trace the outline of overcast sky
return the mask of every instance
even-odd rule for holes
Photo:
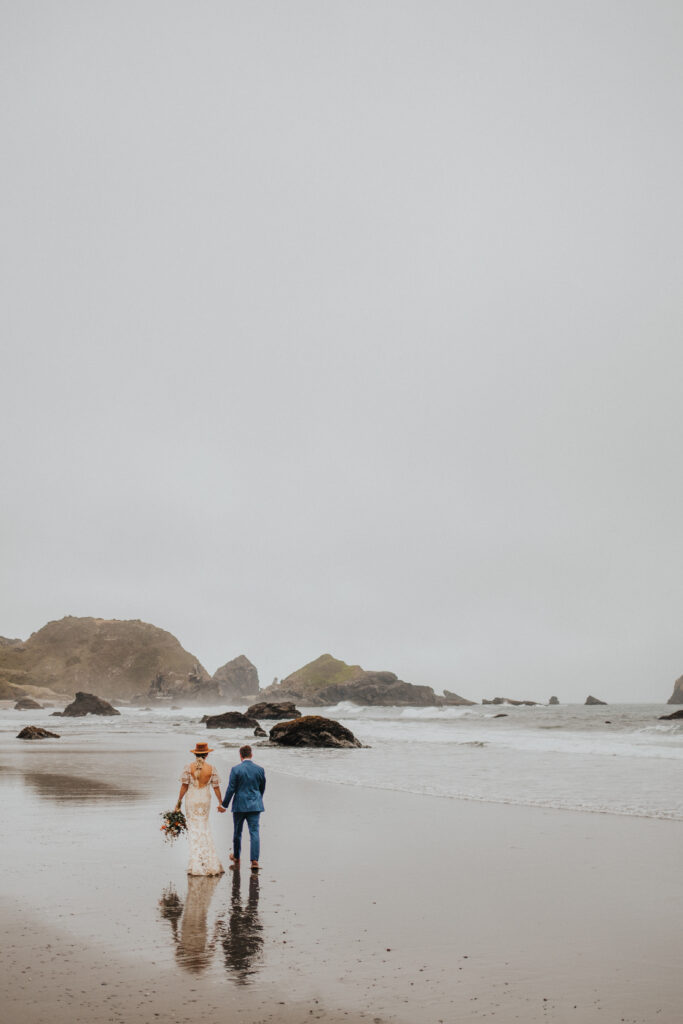
[[[683,6],[679,0],[324,2],[40,2],[3,0],[1,10],[2,465],[0,635],[23,637],[64,614],[143,619],[170,630],[210,671],[243,651],[256,663],[264,685],[322,653],[473,697],[666,700],[683,668],[682,220]]]

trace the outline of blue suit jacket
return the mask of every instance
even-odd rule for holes
[[[231,769],[228,786],[222,803],[227,808],[233,799],[232,812],[264,812],[264,806],[262,796],[266,787],[266,780],[264,768],[247,759]]]

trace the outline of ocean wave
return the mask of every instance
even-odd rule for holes
[[[318,760],[314,769],[309,759],[299,762],[289,759],[277,764],[277,771],[288,775],[341,785],[451,800],[597,814],[615,814],[621,816],[683,822],[683,808],[679,796],[653,803],[650,794],[640,793],[641,799],[635,799],[626,790],[616,794],[612,786],[606,784],[601,791],[547,792],[527,790],[521,785],[516,786],[517,792],[496,788],[488,789],[460,784],[425,774],[421,777],[396,771],[389,774],[369,775],[366,764],[363,772],[357,775],[349,771],[350,763],[347,759],[327,759]],[[553,788],[551,779],[545,778],[549,789]]]
[[[353,717],[367,710],[365,706],[358,705],[351,701],[343,701],[338,704],[325,709],[325,717],[341,716],[342,717]]]
[[[427,707],[407,707],[400,710],[398,717],[402,720],[452,720],[470,717],[482,717],[479,715],[474,715],[468,708],[454,707],[439,707],[429,706]]]
[[[681,734],[683,737],[683,731],[677,721],[669,724],[659,724],[646,726],[635,731],[641,734],[663,734],[672,735]]]

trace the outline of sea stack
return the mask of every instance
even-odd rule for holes
[[[670,704],[683,704],[683,675],[675,681],[673,692],[667,703]]]
[[[219,694],[222,699],[239,703],[247,703],[249,698],[259,694],[260,686],[257,669],[245,655],[239,655],[216,670],[212,678],[213,682],[217,685]]]

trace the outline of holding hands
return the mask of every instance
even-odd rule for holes
[[[217,808],[218,813],[226,813],[226,808],[219,804]]]

